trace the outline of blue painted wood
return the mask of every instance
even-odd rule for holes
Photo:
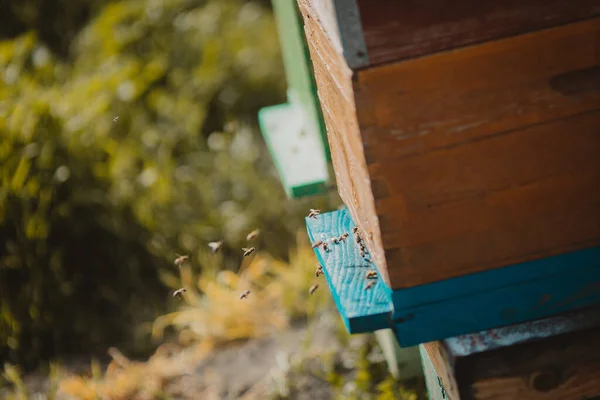
[[[401,346],[410,346],[431,341],[542,318],[560,314],[600,303],[600,292],[598,288],[600,281],[600,268],[592,266],[571,271],[567,270],[561,275],[555,275],[537,280],[504,287],[459,298],[446,299],[441,301],[407,309],[395,309],[394,318],[397,337]]]
[[[572,313],[562,315],[499,328],[492,329],[445,339],[444,342],[449,352],[454,358],[467,356],[499,348],[506,347],[529,341],[542,339],[579,330],[600,326],[600,308],[591,308]]]
[[[392,291],[383,281],[378,281],[372,291],[364,291],[366,283],[364,275],[369,266],[376,268],[372,263],[364,263],[351,236],[345,244],[331,245],[328,254],[321,249],[316,250],[319,260],[325,267],[325,275],[341,314],[351,333],[370,331],[391,326],[401,346],[406,347],[474,332],[547,317],[600,304],[600,247],[562,254],[557,256],[410,288]],[[350,231],[354,225],[348,211],[344,210],[322,214],[316,219],[307,219],[307,227],[312,241],[323,240]]]
[[[347,210],[320,214],[316,219],[312,218],[306,218],[306,223],[311,242],[326,241],[333,237],[338,237],[344,233],[349,233],[349,237],[344,242],[334,243],[328,242],[329,252],[320,247],[315,249],[317,257],[324,270],[324,274],[338,309],[350,333],[358,333],[369,332],[390,327],[389,317],[392,309],[392,304],[386,293],[385,284],[379,277],[372,288],[366,291],[366,285],[371,281],[365,278],[367,271],[376,270],[375,265],[364,260],[360,255],[358,247],[353,238],[351,230],[355,226]]]

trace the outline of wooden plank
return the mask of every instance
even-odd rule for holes
[[[480,288],[472,288],[473,292],[462,297],[447,298],[434,303],[422,303],[416,307],[401,308],[397,306],[396,300],[402,297],[403,290],[397,290],[393,292],[394,306],[393,318],[396,334],[400,344],[404,347],[478,331],[547,317],[600,304],[600,260],[597,256],[576,267],[564,263],[562,273],[533,280],[523,280],[510,286],[490,285]],[[460,284],[464,277],[456,278],[454,284]],[[433,290],[436,284],[429,284],[422,287],[433,286],[427,290]],[[491,271],[487,271],[480,274],[488,275]]]
[[[521,344],[484,353],[465,359],[458,359],[455,366],[457,380],[462,383],[461,396],[462,400],[513,399],[553,399],[557,400],[572,399],[587,399],[600,397],[600,351],[598,351],[598,337],[600,337],[600,327],[558,336],[544,340]]]
[[[439,391],[438,387],[443,387],[443,395],[436,398],[461,399],[508,399],[585,399],[600,395],[600,352],[597,347],[600,330],[600,310],[593,308],[578,312],[477,333],[424,344],[420,346],[423,358],[433,369],[429,374],[439,379],[430,379],[428,386]]]
[[[375,263],[365,261],[359,256],[356,244],[350,238],[346,243],[330,244],[328,253],[321,248],[315,250],[319,261],[324,267],[325,277],[342,317],[351,333],[363,332],[392,327],[398,341],[404,347],[464,334],[550,316],[600,303],[600,247],[561,255],[550,258],[483,272],[410,288],[392,291],[383,281],[379,281],[371,290],[365,290],[366,283],[365,272],[371,269],[379,270]],[[355,226],[347,209],[323,214],[316,219],[306,219],[311,242],[323,240],[349,232]]]
[[[373,257],[385,281],[389,281],[375,208],[369,175],[367,170],[362,141],[357,121],[353,90],[353,74],[343,58],[329,38],[317,12],[312,8],[310,0],[299,0],[300,9],[304,17],[306,34],[313,63],[320,101],[326,123],[333,164],[339,193],[354,220],[364,234],[364,238],[369,248],[374,250]]]
[[[301,104],[284,104],[262,108],[258,114],[261,131],[274,162],[285,191],[288,196],[294,198],[318,194],[326,191],[326,183],[329,178],[326,156],[322,148],[321,137],[313,125],[307,124],[307,117]]]
[[[358,72],[355,87],[356,107],[384,251],[392,289],[408,287],[600,244],[600,122],[600,61],[596,43],[600,33],[600,19],[593,19],[410,61]]]
[[[366,272],[371,271],[377,271],[377,267],[361,257],[358,247],[353,238],[352,229],[355,226],[347,210],[333,212],[323,213],[316,218],[306,218],[306,223],[310,239],[313,244],[319,241],[328,241],[328,251],[319,246],[315,250],[319,262],[323,267],[325,278],[341,316],[349,332],[354,333],[370,332],[391,327],[389,322],[392,306],[388,291],[382,279],[371,280],[366,278]],[[329,240],[334,237],[338,238],[344,233],[348,233],[349,237],[344,241],[334,243]],[[365,287],[371,282],[375,282],[369,290]]]
[[[407,287],[543,257],[600,243],[600,116],[600,112],[591,112],[444,150],[390,162],[387,168],[370,168],[372,179],[385,183],[388,196],[375,200],[385,251],[401,248],[403,265],[388,269],[393,288]],[[407,171],[399,180],[400,171]]]
[[[358,0],[365,40],[371,66],[420,56],[441,51],[532,31],[600,15],[600,3],[596,0],[501,0],[491,1],[463,0],[459,2],[449,2],[442,0]]]
[[[419,345],[422,352],[422,358],[430,370],[429,375],[433,377],[434,373],[436,379],[426,383],[429,389],[435,389],[433,395],[429,398],[436,399],[441,399],[456,400],[460,399],[458,391],[458,385],[454,376],[454,370],[453,366],[454,362],[446,348],[445,344],[440,341],[434,341]]]
[[[590,20],[434,55],[415,60],[359,71],[355,87],[358,118],[368,161],[383,163],[388,160],[447,148],[512,130],[597,109],[600,103],[600,74],[592,72],[600,68],[600,54],[597,48],[597,41],[600,34],[600,18]],[[556,87],[556,80],[575,78],[588,70],[587,78],[590,89],[572,93]]]

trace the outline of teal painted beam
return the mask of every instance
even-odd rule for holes
[[[400,290],[392,290],[380,279],[373,288],[372,296],[364,296],[366,281],[364,276],[365,270],[378,268],[372,263],[362,260],[355,243],[349,240],[342,245],[331,245],[329,253],[320,248],[314,250],[325,268],[327,281],[342,317],[353,334],[352,326],[359,326],[361,332],[381,329],[384,322],[395,331],[397,339],[403,347],[527,321],[543,318],[600,304],[600,247],[596,247],[447,280]],[[354,223],[345,209],[320,215],[317,219],[306,219],[309,236],[313,242],[351,231]],[[377,299],[377,307],[373,306],[373,298]]]
[[[392,309],[392,304],[386,291],[385,284],[382,279],[372,280],[366,278],[366,272],[376,270],[375,264],[363,260],[353,239],[352,230],[354,225],[346,210],[320,214],[317,218],[305,218],[311,242],[326,241],[333,237],[338,237],[345,233],[349,234],[347,239],[336,244],[329,242],[327,252],[321,246],[314,249],[320,264],[323,266],[324,275],[342,319],[350,333],[358,333],[369,332],[390,327],[390,317]],[[366,288],[369,282],[375,282],[371,288]]]

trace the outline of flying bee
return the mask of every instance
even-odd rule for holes
[[[318,277],[322,274],[323,274],[323,269],[322,264],[321,266],[318,262],[317,265],[315,272],[315,276]]]
[[[252,254],[255,250],[254,246],[249,248],[242,248],[242,249],[244,252],[244,257],[246,257]]]
[[[310,211],[308,215],[308,218],[312,218],[317,219],[317,217],[321,212],[321,210],[315,209],[310,209]]]
[[[119,117],[120,116],[115,116],[113,119],[113,123],[116,123],[118,121]]]
[[[315,242],[312,246],[313,249],[319,247],[323,244],[323,241],[319,240],[320,241]]]
[[[260,232],[260,229],[255,229],[247,235],[246,240],[249,241],[254,239],[259,236]]]
[[[240,300],[245,299],[247,299],[249,295],[252,292],[249,290],[247,290],[243,292],[240,295]]]
[[[367,280],[368,279],[376,279],[377,277],[377,272],[375,271],[368,271],[365,276]]]
[[[176,298],[182,299],[184,294],[187,290],[185,288],[181,288],[176,290],[173,292],[173,297],[178,297]]]
[[[365,287],[365,290],[369,290],[375,285],[376,281],[372,280],[374,281],[370,281]]]
[[[174,261],[174,264],[180,267],[185,261],[189,260],[189,255],[181,255],[177,254],[176,253],[177,257]]]
[[[314,284],[316,285],[311,286],[309,290],[309,294],[311,295],[315,293],[314,292],[318,289],[319,285],[318,284]]]
[[[223,241],[224,240],[218,240],[220,241],[209,242],[208,245],[213,253],[215,253],[222,247]]]

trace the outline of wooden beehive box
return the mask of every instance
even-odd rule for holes
[[[297,0],[303,17],[339,193],[361,232],[399,311],[398,292],[472,277],[446,291],[456,297],[540,278],[557,287],[557,274],[578,274],[584,268],[598,281],[600,232],[600,2],[596,0],[505,0],[491,1]],[[532,318],[532,314],[505,319],[513,310],[504,311],[504,324]],[[540,261],[562,256],[560,268]],[[590,291],[598,295],[599,285]]]

